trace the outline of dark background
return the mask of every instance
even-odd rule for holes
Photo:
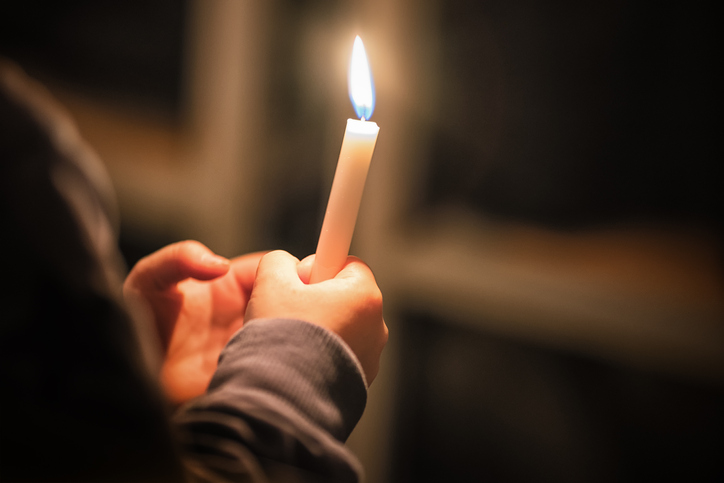
[[[614,2],[453,1],[440,3],[441,50],[439,125],[433,141],[433,167],[427,186],[425,204],[452,202],[474,206],[479,212],[561,227],[579,227],[617,219],[660,219],[699,220],[714,224],[721,221],[720,180],[712,171],[720,157],[712,122],[716,115],[714,78],[716,59],[712,13],[698,4]]]

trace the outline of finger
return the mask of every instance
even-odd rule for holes
[[[275,250],[264,255],[260,260],[256,277],[256,283],[266,283],[270,281],[280,281],[292,283],[296,283],[300,282],[297,272],[298,259],[284,250]]]
[[[236,257],[231,261],[231,271],[233,272],[237,282],[243,291],[248,294],[252,290],[260,261],[264,255],[268,253],[268,251],[262,251],[258,252],[255,252]]]
[[[334,278],[335,279],[356,279],[361,277],[365,279],[368,279],[376,284],[374,275],[370,267],[360,259],[354,256],[348,256],[344,266]]]
[[[172,244],[161,249],[142,259],[131,272],[134,283],[149,289],[163,291],[173,287],[180,282],[189,278],[201,280],[211,280],[223,275],[229,271],[230,264],[229,260],[216,254],[199,242],[190,240]]]
[[[297,272],[301,281],[305,284],[309,284],[311,273],[315,258],[316,258],[315,253],[304,258],[297,266]]]

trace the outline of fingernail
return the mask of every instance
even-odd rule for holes
[[[223,257],[213,254],[205,254],[201,256],[201,261],[205,266],[215,267],[226,266],[230,264],[229,260]]]

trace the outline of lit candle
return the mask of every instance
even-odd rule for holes
[[[337,166],[317,247],[315,262],[312,269],[310,283],[316,283],[333,278],[343,267],[347,258],[370,162],[372,157],[379,129],[376,123],[367,121],[374,110],[374,88],[365,50],[361,38],[357,36],[354,43],[348,78],[350,99],[360,120],[348,119]]]

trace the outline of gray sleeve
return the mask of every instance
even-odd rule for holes
[[[192,467],[201,468],[208,472],[204,479],[218,479],[258,481],[360,481],[362,473],[361,465],[343,444],[363,413],[366,400],[366,385],[360,365],[348,346],[336,335],[314,324],[292,319],[258,319],[250,322],[232,338],[220,355],[218,368],[206,393],[180,409],[175,419],[182,431],[182,444]]]

